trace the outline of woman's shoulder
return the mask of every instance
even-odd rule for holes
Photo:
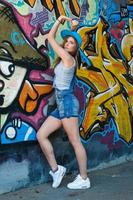
[[[61,60],[61,64],[65,67],[67,68],[71,68],[76,66],[76,61],[74,57],[72,55],[68,60],[62,61],[64,60]]]

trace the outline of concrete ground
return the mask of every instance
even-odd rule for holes
[[[56,189],[51,188],[51,183],[47,183],[28,188],[18,190],[18,191],[0,195],[0,200],[105,200],[103,199],[112,200],[133,200],[133,161],[128,161],[128,162],[115,166],[100,170],[92,171],[90,173],[91,185],[93,186],[89,189],[83,190],[70,190],[66,188],[66,186],[68,182],[73,180],[73,177],[69,175],[65,176],[62,183],[60,187]]]

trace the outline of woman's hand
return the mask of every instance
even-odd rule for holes
[[[71,30],[74,31],[77,27],[79,23],[77,20],[73,19],[71,21]]]
[[[66,21],[70,21],[71,23],[72,19],[66,16],[61,15],[57,20],[62,24]]]
[[[65,21],[69,21],[71,25],[71,29],[73,30],[76,29],[77,25],[78,27],[79,22],[75,19],[73,19],[62,15],[57,19],[62,25]]]

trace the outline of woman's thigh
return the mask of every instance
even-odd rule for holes
[[[43,137],[47,137],[52,133],[61,127],[62,123],[61,120],[56,118],[52,116],[49,116],[44,122],[41,126],[40,129],[39,129],[37,134],[43,136]]]
[[[62,119],[62,124],[66,132],[66,134],[67,134],[70,141],[70,142],[79,141],[80,139],[79,130],[78,121],[78,117],[69,117],[71,118],[66,118]]]

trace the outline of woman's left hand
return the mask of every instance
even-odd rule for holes
[[[60,18],[56,19],[62,24],[66,21],[71,21],[72,19],[66,16],[62,15],[58,17]]]

